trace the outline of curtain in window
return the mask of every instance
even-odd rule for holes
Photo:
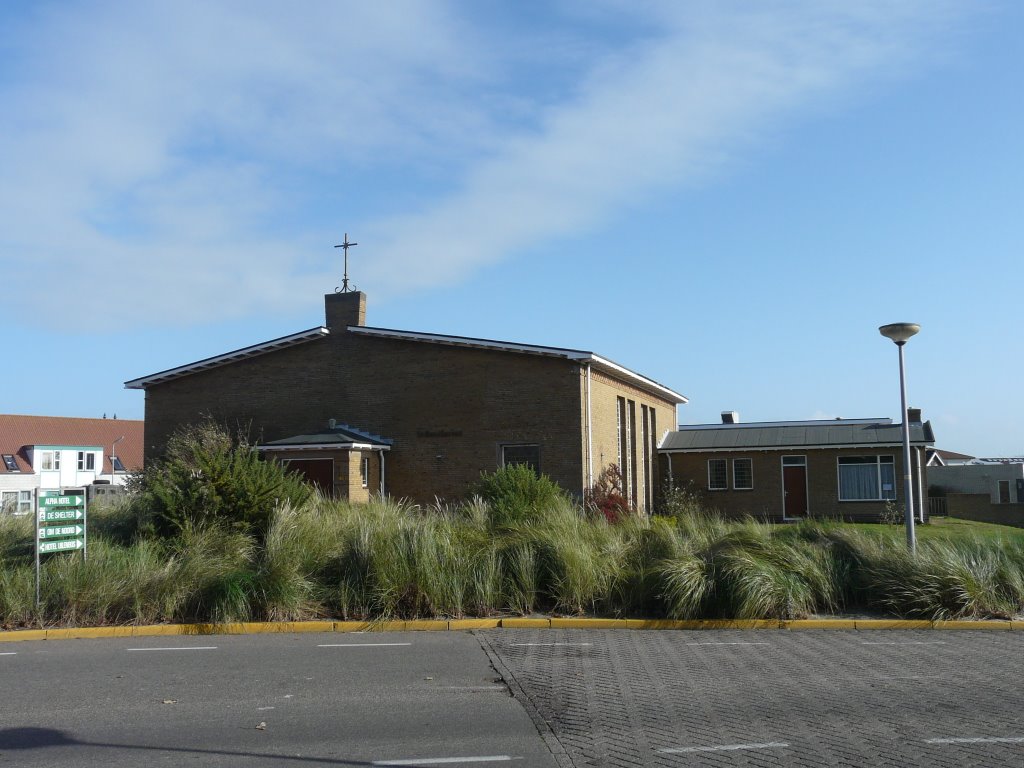
[[[839,464],[840,499],[847,500],[876,499],[880,498],[878,483],[878,464],[873,464]],[[888,470],[892,473],[892,465],[888,465]]]
[[[894,463],[880,463],[880,468],[882,487],[882,498],[892,500],[896,499],[895,470]]]

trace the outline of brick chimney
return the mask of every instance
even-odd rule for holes
[[[348,326],[365,326],[366,312],[366,294],[360,291],[351,291],[343,293],[331,293],[325,295],[325,304],[326,326],[330,329],[336,331],[342,331]]]

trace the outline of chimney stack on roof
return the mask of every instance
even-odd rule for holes
[[[721,414],[722,424],[735,424],[739,423],[739,415],[737,411],[722,411]]]
[[[366,318],[366,294],[361,291],[351,291],[347,292],[338,292],[325,295],[325,304],[326,326],[333,331],[344,331],[347,326],[364,326]]]
[[[918,408],[908,408],[907,413],[908,423],[913,424],[922,424],[922,409]]]

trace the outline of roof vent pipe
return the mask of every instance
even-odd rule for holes
[[[739,415],[737,411],[722,411],[721,414],[722,424],[735,424],[739,423]]]

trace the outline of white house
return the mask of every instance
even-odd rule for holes
[[[101,489],[124,484],[129,472],[141,470],[143,450],[143,422],[138,420],[98,419],[13,415],[0,415],[0,512],[31,512],[36,491],[91,486]]]

